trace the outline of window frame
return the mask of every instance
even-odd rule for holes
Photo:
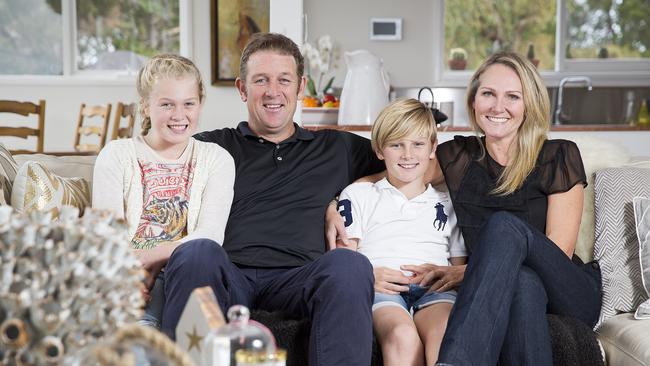
[[[650,59],[636,60],[623,60],[611,59],[594,61],[590,60],[568,60],[564,58],[565,54],[564,44],[566,39],[567,19],[566,0],[556,0],[557,8],[556,19],[558,19],[556,27],[555,62],[555,70],[544,70],[539,73],[548,87],[557,87],[561,79],[567,76],[581,75],[591,77],[593,86],[629,86],[633,87],[650,85]],[[434,81],[436,86],[445,87],[466,87],[474,70],[452,71],[445,69],[445,54],[440,54],[436,59],[434,66]],[[444,26],[444,20],[445,0],[434,0],[434,22],[436,26],[436,33],[434,37],[434,47],[439,50],[444,50],[445,41]]]
[[[45,85],[49,86],[56,85],[133,85],[138,71],[134,70],[127,71],[121,70],[78,70],[76,64],[77,50],[76,43],[77,36],[76,17],[76,0],[61,0],[62,32],[63,75],[0,75],[0,84],[7,85]],[[192,44],[192,0],[179,0],[180,53],[184,57],[192,58],[193,53]]]

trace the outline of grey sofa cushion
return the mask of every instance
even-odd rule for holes
[[[597,171],[595,181],[595,237],[594,258],[599,261],[602,273],[603,291],[603,302],[598,326],[608,318],[622,312],[633,312],[647,297],[641,281],[641,273],[639,265],[639,248],[636,234],[632,200],[636,196],[650,196],[650,169],[625,167],[623,168],[609,168]]]

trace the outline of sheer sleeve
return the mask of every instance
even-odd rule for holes
[[[480,155],[480,141],[475,136],[455,136],[453,140],[440,144],[437,150],[436,155],[443,173],[448,188],[453,195],[457,192],[464,176],[472,159],[477,159]]]
[[[543,149],[543,166],[541,179],[543,186],[542,188],[548,195],[556,193],[565,192],[569,190],[577,184],[587,185],[586,176],[579,149],[575,143],[567,140],[549,140]]]

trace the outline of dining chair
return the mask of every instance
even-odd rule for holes
[[[112,105],[109,103],[105,105],[86,106],[86,104],[82,102],[80,109],[77,127],[75,136],[74,149],[79,152],[98,152],[102,149],[106,142],[107,134],[109,123],[111,109]],[[82,136],[96,135],[98,140],[97,144],[89,143],[81,143]],[[97,119],[101,118],[101,123],[98,125],[90,125],[86,122],[92,118]]]
[[[44,133],[45,111],[46,100],[39,100],[38,104],[30,102],[24,102],[8,100],[0,100],[0,111],[3,115],[0,119],[4,120],[4,113],[28,117],[33,114],[37,116],[37,128],[25,127],[12,127],[16,123],[6,124],[0,121],[0,136],[11,136],[26,139],[31,136],[36,136],[36,149],[32,150],[18,149],[9,151],[13,154],[30,153],[42,153],[44,144]]]
[[[112,140],[118,139],[129,138],[133,136],[136,112],[137,107],[136,103],[126,104],[118,102],[116,107],[112,135]],[[126,119],[127,123],[126,127],[120,127],[121,123],[123,119]]]

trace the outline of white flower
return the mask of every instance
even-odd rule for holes
[[[315,83],[317,83],[316,90],[317,93],[324,92],[321,88],[323,82],[328,82],[324,79],[324,75],[330,71],[337,68],[337,62],[339,55],[338,45],[334,41],[330,35],[323,35],[316,40],[317,48],[307,42],[304,43],[302,50],[303,55],[307,63],[306,68],[308,75],[311,76]]]
[[[328,35],[324,35],[318,39],[318,45],[319,49],[326,52],[326,53],[330,51],[331,50],[333,46],[331,37]]]

